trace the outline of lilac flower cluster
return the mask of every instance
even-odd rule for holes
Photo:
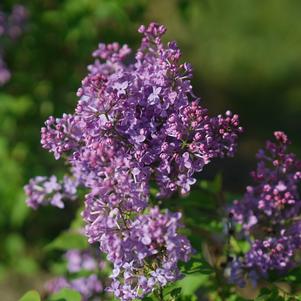
[[[177,233],[179,226],[180,215],[171,213],[161,214],[158,208],[150,209],[150,214],[145,214],[148,201],[148,188],[145,182],[140,180],[141,176],[139,170],[128,158],[118,156],[120,149],[114,147],[108,138],[105,144],[100,143],[91,150],[85,150],[81,162],[85,163],[81,170],[81,176],[85,181],[85,185],[91,188],[91,192],[86,195],[85,209],[83,213],[83,217],[87,223],[86,232],[90,243],[99,242],[100,250],[107,254],[107,258],[114,264],[112,276],[113,280],[109,290],[114,292],[116,296],[124,300],[131,300],[143,296],[159,286],[164,286],[169,282],[178,279],[179,275],[177,264],[178,260],[188,260],[191,250],[189,242],[182,236]]]
[[[254,186],[248,186],[244,197],[239,201],[235,201],[233,206],[230,211],[233,218],[236,222],[242,225],[243,233],[251,244],[250,249],[243,257],[236,260],[232,266],[232,280],[242,286],[246,275],[254,281],[262,277],[267,277],[269,272],[274,271],[281,273],[285,272],[296,265],[296,259],[295,257],[297,250],[301,248],[301,224],[298,218],[301,212],[301,200],[298,191],[298,185],[301,179],[301,163],[294,154],[287,152],[287,147],[290,142],[287,137],[283,132],[274,132],[276,143],[269,141],[266,144],[266,150],[260,150],[257,155],[258,161],[257,170],[251,173],[255,184]]]
[[[190,79],[192,75],[191,65],[180,62],[180,51],[174,42],[164,45],[161,38],[166,28],[152,22],[148,27],[141,26],[139,31],[143,36],[141,45],[132,64],[126,65],[124,61],[130,53],[130,49],[117,43],[107,45],[101,44],[93,54],[96,62],[88,67],[89,72],[77,94],[79,98],[74,114],[65,114],[60,118],[49,117],[41,131],[41,143],[43,147],[53,153],[56,159],[62,157],[70,164],[73,175],[82,186],[89,189],[85,197],[85,208],[82,215],[86,223],[86,233],[90,243],[97,243],[113,264],[112,283],[109,290],[122,300],[133,300],[164,286],[180,277],[177,265],[179,261],[187,261],[191,253],[191,245],[185,237],[179,234],[181,213],[161,212],[158,207],[150,207],[149,202],[150,195],[149,188],[151,181],[159,188],[159,198],[167,197],[177,190],[182,194],[187,194],[196,180],[192,177],[214,158],[234,155],[236,148],[238,135],[242,132],[237,115],[227,112],[225,116],[209,117],[207,110],[201,106],[198,99],[193,95]]]
[[[195,180],[193,176],[195,172],[199,172],[213,158],[217,157],[232,156],[236,148],[238,134],[243,130],[239,126],[238,116],[228,111],[225,116],[209,117],[206,109],[201,106],[193,94],[190,80],[192,73],[190,65],[186,63],[180,64],[180,51],[174,42],[168,43],[167,47],[162,43],[161,38],[165,31],[165,27],[152,23],[146,28],[142,26],[139,30],[143,35],[142,44],[136,54],[136,62],[126,66],[123,61],[130,51],[127,46],[120,47],[117,43],[106,45],[100,44],[98,49],[93,54],[96,59],[94,65],[89,66],[90,74],[82,81],[82,86],[78,91],[79,101],[74,115],[64,115],[60,120],[50,117],[42,131],[42,146],[54,154],[57,159],[64,153],[70,156],[72,161],[78,161],[83,149],[89,148],[95,143],[100,143],[110,139],[117,141],[125,156],[136,162],[137,167],[146,179],[154,178],[160,189],[160,196],[167,196],[178,189],[183,193],[187,193]]]
[[[122,300],[131,300],[144,297],[143,296],[180,278],[180,274],[177,266],[178,260],[185,261],[189,260],[191,252],[191,247],[189,242],[186,237],[178,234],[179,222],[181,215],[180,213],[161,213],[158,207],[150,208],[150,213],[138,216],[134,221],[127,221],[126,230],[120,230],[115,225],[115,233],[113,233],[100,242],[102,250],[108,253],[114,265],[113,272],[111,276],[113,280],[109,288],[116,296]]]
[[[76,197],[77,187],[78,183],[77,179],[68,176],[64,176],[63,181],[59,182],[54,175],[49,178],[41,176],[38,176],[30,180],[28,184],[24,187],[27,198],[26,202],[28,206],[34,208],[32,209],[37,209],[39,206],[51,204],[53,206],[60,208],[64,208],[64,200],[74,200]]]
[[[0,86],[4,85],[10,78],[11,74],[7,68],[3,58],[3,44],[2,39],[7,38],[13,40],[17,39],[21,34],[28,16],[26,9],[21,5],[15,5],[12,10],[11,14],[7,15],[0,10],[0,68]]]
[[[48,293],[54,293],[64,288],[70,288],[75,290],[79,292],[82,296],[82,301],[94,300],[101,300],[96,296],[103,291],[103,286],[97,275],[98,269],[102,267],[102,263],[98,263],[95,258],[91,252],[87,250],[83,251],[74,249],[68,251],[64,256],[67,262],[67,269],[68,273],[74,274],[83,270],[90,272],[92,273],[89,276],[72,278],[72,280],[68,280],[67,278],[63,277],[58,277],[51,280],[46,283],[45,288]]]

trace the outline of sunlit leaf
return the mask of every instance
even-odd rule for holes
[[[52,250],[56,249],[60,250],[77,249],[86,249],[88,246],[87,238],[81,234],[76,232],[66,231],[62,233],[61,233],[55,240],[46,246],[46,250]]]
[[[81,301],[81,296],[79,292],[66,288],[63,289],[56,293],[51,296],[49,301]]]
[[[29,291],[18,300],[20,301],[41,301],[41,299],[39,293],[36,291],[33,290]]]

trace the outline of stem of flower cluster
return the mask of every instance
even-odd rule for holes
[[[164,301],[163,291],[162,287],[160,287],[159,292],[159,299],[160,301]]]
[[[161,286],[157,291],[154,292],[156,293],[154,293],[158,300],[159,301],[164,301],[163,290]]]

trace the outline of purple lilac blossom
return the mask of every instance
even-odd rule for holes
[[[59,291],[64,288],[70,288],[70,285],[67,279],[63,277],[58,277],[53,279],[52,279],[48,281],[45,285],[45,288],[48,293],[54,293]]]
[[[199,100],[193,94],[190,80],[192,73],[190,65],[186,63],[180,63],[181,53],[175,42],[171,42],[166,45],[162,44],[161,38],[165,31],[165,27],[152,23],[146,28],[142,25],[138,31],[143,34],[142,43],[136,54],[136,62],[126,66],[123,61],[130,51],[126,45],[122,47],[117,43],[106,45],[100,44],[98,49],[93,54],[96,60],[94,65],[89,66],[90,74],[82,81],[82,86],[78,91],[79,101],[74,114],[70,115],[65,114],[60,120],[50,117],[42,131],[42,146],[54,154],[57,160],[64,152],[71,161],[80,164],[79,154],[92,145],[104,141],[108,138],[118,142],[126,157],[135,162],[148,178],[154,177],[160,189],[160,196],[168,196],[174,191],[178,190],[183,194],[187,193],[195,180],[192,176],[199,171],[215,157],[233,156],[237,145],[237,138],[242,129],[239,125],[238,115],[226,112],[225,116],[210,117],[206,108],[202,107]]]
[[[98,275],[93,274],[86,277],[81,277],[71,280],[65,279],[67,278],[61,277],[55,278],[47,282],[45,287],[48,293],[54,293],[59,291],[64,288],[69,288],[79,292],[80,293],[82,297],[82,301],[86,301],[91,300],[90,298],[95,296],[97,297],[92,299],[95,300],[101,300],[97,298],[98,294],[103,291],[103,287],[97,276]]]
[[[63,181],[59,182],[55,176],[51,176],[50,178],[38,176],[29,181],[29,182],[25,187],[25,192],[27,196],[26,202],[28,206],[34,208],[32,209],[37,209],[39,206],[51,204],[53,206],[60,208],[64,208],[64,200],[74,200],[76,197],[77,180],[68,176],[64,176]]]
[[[71,249],[66,252],[64,256],[67,262],[67,268],[69,272],[73,273],[78,272],[81,270],[94,271],[97,267],[97,263],[96,259],[92,256],[90,252],[81,251],[76,249]]]
[[[243,230],[242,233],[250,243],[250,249],[244,256],[237,259],[232,265],[232,281],[242,287],[245,283],[244,278],[251,278],[254,282],[263,277],[267,277],[269,272],[275,271],[281,274],[296,266],[295,255],[297,251],[301,249],[301,224],[298,218],[301,212],[301,202],[298,190],[298,185],[301,179],[301,162],[296,158],[295,154],[287,152],[287,148],[290,142],[287,137],[283,132],[278,131],[273,133],[277,142],[266,141],[266,150],[260,150],[257,155],[258,160],[257,169],[251,173],[254,182],[254,186],[248,186],[245,194],[240,201],[236,200],[230,211],[234,221],[241,225]],[[237,275],[245,275],[239,279]]]
[[[91,153],[85,153],[86,167],[90,172],[86,177],[87,185],[91,186],[91,193],[87,194],[83,216],[87,223],[86,232],[90,243],[99,242],[100,250],[107,254],[107,258],[113,263],[114,267],[111,277],[113,280],[109,290],[122,300],[130,300],[141,297],[155,289],[179,278],[180,276],[177,266],[178,260],[188,261],[191,251],[191,247],[189,241],[178,233],[180,214],[161,214],[158,208],[150,209],[150,214],[145,214],[148,198],[148,190],[144,183],[137,180],[141,176],[136,167],[131,166],[131,162],[126,158],[115,157],[118,151],[111,146],[109,141],[103,145],[98,143],[91,159]],[[98,176],[93,175],[95,170],[103,170]],[[151,260],[156,261],[156,268],[152,268]],[[89,166],[90,162],[94,162],[94,166]]]
[[[127,231],[117,231],[116,234],[120,237],[117,244],[111,245],[109,239],[105,242],[104,246],[109,254],[116,255],[112,259],[114,266],[113,272],[111,276],[113,280],[107,291],[114,292],[115,296],[123,300],[131,300],[142,297],[158,288],[163,287],[169,283],[179,279],[181,277],[177,265],[178,261],[188,261],[192,252],[190,244],[186,237],[178,234],[178,229],[182,226],[179,222],[181,217],[181,213],[161,213],[158,207],[153,207],[148,214],[141,215],[131,223],[128,220]],[[118,240],[114,239],[115,243]]]
[[[176,280],[181,276],[177,266],[178,262],[189,260],[191,253],[191,245],[185,237],[179,234],[181,213],[161,212],[158,207],[151,208],[149,204],[149,186],[151,181],[155,182],[159,189],[159,198],[167,197],[176,191],[186,195],[195,181],[194,174],[201,171],[212,159],[218,157],[233,156],[237,146],[238,135],[242,132],[237,115],[227,111],[224,116],[210,117],[206,108],[202,107],[198,98],[193,94],[191,85],[192,69],[188,63],[180,63],[181,52],[174,41],[164,45],[161,39],[166,30],[164,26],[152,23],[147,27],[141,26],[139,32],[143,35],[141,45],[132,64],[125,65],[124,61],[131,51],[127,45],[121,46],[117,43],[107,45],[101,44],[93,54],[96,62],[88,67],[89,72],[77,93],[79,99],[74,114],[65,114],[60,118],[49,117],[41,131],[41,145],[58,159],[62,157],[71,165],[72,175],[77,179],[78,183],[88,189],[85,199],[85,208],[82,215],[86,223],[85,231],[90,243],[98,243],[101,251],[107,254],[107,259],[113,263],[112,282],[108,290],[124,301],[139,298]]]
[[[28,18],[28,13],[24,6],[20,5],[15,5],[12,10],[11,14],[7,16],[6,25],[6,35],[12,39],[16,39],[19,38],[22,33],[24,29],[25,24]]]
[[[23,31],[26,21],[28,17],[28,14],[25,8],[21,5],[15,5],[12,10],[10,15],[5,14],[4,12],[0,11],[0,86],[4,85],[10,79],[11,75],[5,64],[3,57],[4,50],[3,47],[3,41],[5,37],[11,40],[16,40],[20,36]]]
[[[68,273],[74,274],[83,270],[89,271],[92,273],[85,277],[74,277],[70,280],[65,277],[59,277],[52,279],[46,283],[45,287],[47,292],[51,294],[56,292],[64,288],[69,288],[73,289],[77,291],[82,295],[83,301],[89,301],[93,296],[93,300],[101,300],[97,298],[98,294],[103,291],[103,286],[96,273],[97,273],[100,267],[102,267],[102,263],[98,262],[97,261],[94,253],[89,250],[79,250],[73,249],[66,252],[64,256],[67,262],[67,269]]]

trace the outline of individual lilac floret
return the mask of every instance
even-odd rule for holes
[[[228,111],[225,116],[209,117],[206,109],[200,105],[199,101],[193,94],[190,80],[192,73],[190,65],[186,63],[180,63],[181,53],[175,42],[171,42],[166,45],[162,44],[161,37],[166,29],[162,26],[152,23],[147,28],[142,27],[138,30],[143,34],[142,43],[136,54],[136,60],[133,64],[125,65],[124,60],[130,51],[126,45],[122,47],[116,43],[106,45],[100,44],[98,49],[93,54],[96,60],[94,65],[89,66],[90,74],[82,81],[82,85],[77,94],[80,98],[74,115],[64,115],[62,119],[49,118],[42,130],[42,143],[43,147],[54,153],[56,160],[64,153],[73,161],[78,161],[77,154],[87,148],[91,148],[91,144],[99,143],[109,138],[119,143],[124,152],[124,156],[137,163],[144,173],[155,178],[160,190],[160,196],[167,196],[178,189],[183,195],[190,190],[190,186],[195,182],[194,174],[199,171],[214,158],[218,157],[233,156],[236,149],[238,136],[242,130],[239,124],[238,116]]]
[[[283,273],[296,266],[295,255],[301,246],[301,225],[298,219],[301,212],[301,200],[298,191],[298,185],[301,179],[301,163],[294,154],[287,152],[287,147],[290,143],[286,135],[282,132],[274,132],[276,143],[269,141],[266,144],[266,150],[260,150],[257,155],[258,161],[257,170],[251,173],[254,181],[254,186],[248,186],[245,194],[240,201],[236,200],[230,211],[232,218],[243,227],[242,233],[251,244],[250,249],[243,257],[235,261],[232,265],[232,281],[240,285],[244,284],[244,278],[248,277],[253,279],[254,282],[263,277],[267,277],[270,271],[276,271],[279,273]],[[238,278],[237,275],[245,275],[237,283]]]
[[[24,187],[27,197],[26,201],[27,205],[35,209],[42,205],[51,205],[60,208],[64,208],[64,200],[73,200],[76,198],[77,186],[78,185],[77,180],[67,176],[64,177],[63,181],[59,182],[55,176],[51,176],[50,178],[39,176],[38,177],[31,179],[29,183]]]
[[[65,277],[58,277],[51,280],[46,283],[45,287],[47,292],[51,294],[56,292],[64,288],[70,288],[77,291],[81,294],[83,301],[94,300],[101,300],[98,297],[99,293],[103,291],[103,287],[102,283],[97,275],[99,269],[102,265],[102,262],[97,262],[95,254],[90,250],[80,250],[72,249],[67,252],[64,256],[67,261],[67,267],[68,273],[74,274],[83,270],[91,272],[91,274],[85,277],[79,277],[73,276],[71,280]]]

